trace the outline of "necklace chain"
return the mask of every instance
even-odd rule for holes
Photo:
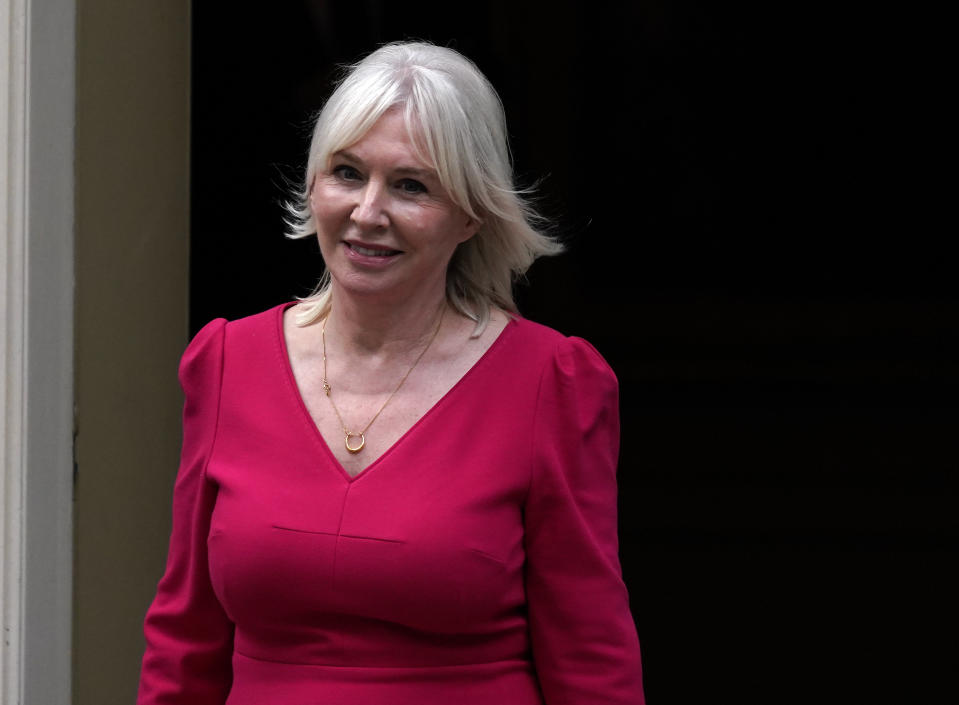
[[[325,330],[329,315],[325,318],[321,330],[321,334],[323,353],[323,386],[325,393],[342,428],[344,435],[344,441],[347,451],[353,454],[360,452],[365,445],[365,434],[402,386],[433,343],[441,327],[446,308],[444,304],[437,325],[429,341],[393,390],[374,415],[360,431],[351,431],[346,425],[332,397],[332,387],[329,383],[327,373],[327,356],[325,334]],[[359,445],[351,445],[351,439],[359,439]]]

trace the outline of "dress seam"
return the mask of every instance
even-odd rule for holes
[[[214,454],[215,448],[219,435],[219,428],[222,408],[223,388],[223,382],[225,363],[226,332],[227,323],[224,318],[224,321],[220,328],[220,341],[219,378],[217,382],[217,396],[216,409],[213,427],[212,437],[209,444],[209,448],[202,469],[202,478],[204,482],[209,482],[208,468]]]
[[[539,412],[544,381],[550,363],[555,364],[555,360],[562,342],[558,340],[546,362],[542,368],[537,386],[536,396],[532,418],[532,429],[529,435],[530,438],[528,455],[529,461],[527,486],[523,504],[524,508],[528,503],[534,482],[535,468],[535,452],[537,435],[539,428]]]
[[[238,649],[234,648],[236,654],[254,661],[292,666],[299,666],[338,669],[400,670],[449,669],[487,666],[512,662],[523,663],[529,663],[526,659],[519,657],[508,659],[501,659],[485,662],[478,662],[459,664],[404,666],[380,666],[333,664],[302,662],[286,661],[271,659],[267,659],[250,655]]]
[[[331,585],[334,591],[337,589],[337,566],[340,547],[340,542],[343,523],[345,516],[345,510],[353,484],[351,483],[346,486],[339,511],[339,516],[334,539],[334,544],[331,568],[330,569],[330,577]]]

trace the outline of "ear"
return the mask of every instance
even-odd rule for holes
[[[315,207],[314,198],[315,184],[316,178],[314,175],[313,181],[311,181],[309,188],[309,203],[311,208]]]
[[[478,219],[469,216],[468,214],[464,213],[463,215],[466,220],[459,241],[460,243],[465,242],[472,238],[478,231],[482,225],[482,221]]]

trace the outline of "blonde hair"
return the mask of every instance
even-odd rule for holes
[[[558,254],[564,248],[558,241],[536,228],[543,222],[525,199],[526,192],[514,188],[503,106],[493,86],[470,60],[454,50],[422,42],[398,42],[381,47],[350,67],[315,122],[304,185],[287,207],[290,214],[288,238],[303,238],[317,233],[309,202],[310,189],[318,171],[328,169],[332,155],[356,143],[390,108],[401,108],[412,142],[426,163],[433,164],[441,183],[455,203],[481,225],[474,236],[457,246],[447,270],[446,297],[455,309],[477,323],[473,335],[479,335],[488,323],[491,305],[516,313],[511,286],[539,256]],[[326,316],[331,306],[331,278],[327,270],[311,296],[305,297],[296,323],[305,326]]]

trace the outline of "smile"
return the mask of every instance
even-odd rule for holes
[[[397,250],[364,247],[359,245],[347,242],[346,245],[353,251],[360,255],[374,257],[386,257],[401,254],[401,251]]]

